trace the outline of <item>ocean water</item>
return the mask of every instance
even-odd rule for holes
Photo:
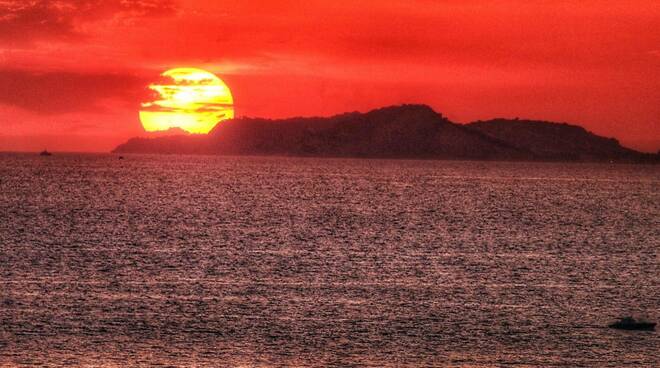
[[[0,367],[645,367],[660,367],[658,332],[624,332],[604,327],[618,317],[632,315],[660,320],[660,167],[654,166],[587,164],[172,156],[130,156],[61,154],[50,157],[22,154],[0,154]]]

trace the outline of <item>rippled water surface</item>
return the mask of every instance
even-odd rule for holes
[[[133,366],[202,367],[548,367],[660,367],[658,332],[625,332],[603,328],[617,317],[630,314],[658,321],[660,300],[660,169],[656,166],[569,164],[153,156],[57,155],[50,157],[0,154],[0,367],[33,366],[129,367]]]

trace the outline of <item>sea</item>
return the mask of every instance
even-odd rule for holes
[[[0,153],[0,367],[620,367],[660,367],[659,331],[620,331],[606,327],[624,315],[660,321],[660,165],[348,159],[150,155],[56,154],[52,156]]]

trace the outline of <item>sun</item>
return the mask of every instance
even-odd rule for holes
[[[153,92],[153,99],[142,103],[139,114],[141,123],[147,132],[163,131],[173,128],[179,128],[190,133],[201,134],[207,134],[219,121],[234,118],[233,98],[229,88],[222,80],[212,73],[204,70],[193,68],[175,68],[161,74],[161,78],[158,82],[150,84],[148,88]]]

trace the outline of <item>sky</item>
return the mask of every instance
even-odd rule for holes
[[[223,79],[233,92],[236,116],[277,118],[297,116],[322,116],[405,103],[425,103],[459,124],[498,117],[538,119],[578,124],[597,134],[617,138],[624,145],[653,153],[660,149],[660,1],[630,1],[430,0],[331,1],[311,0],[251,1],[191,0],[0,0],[0,151],[52,150],[59,151],[108,151],[129,138],[146,135],[137,116],[149,84],[163,72],[174,67],[194,67],[209,70]]]

